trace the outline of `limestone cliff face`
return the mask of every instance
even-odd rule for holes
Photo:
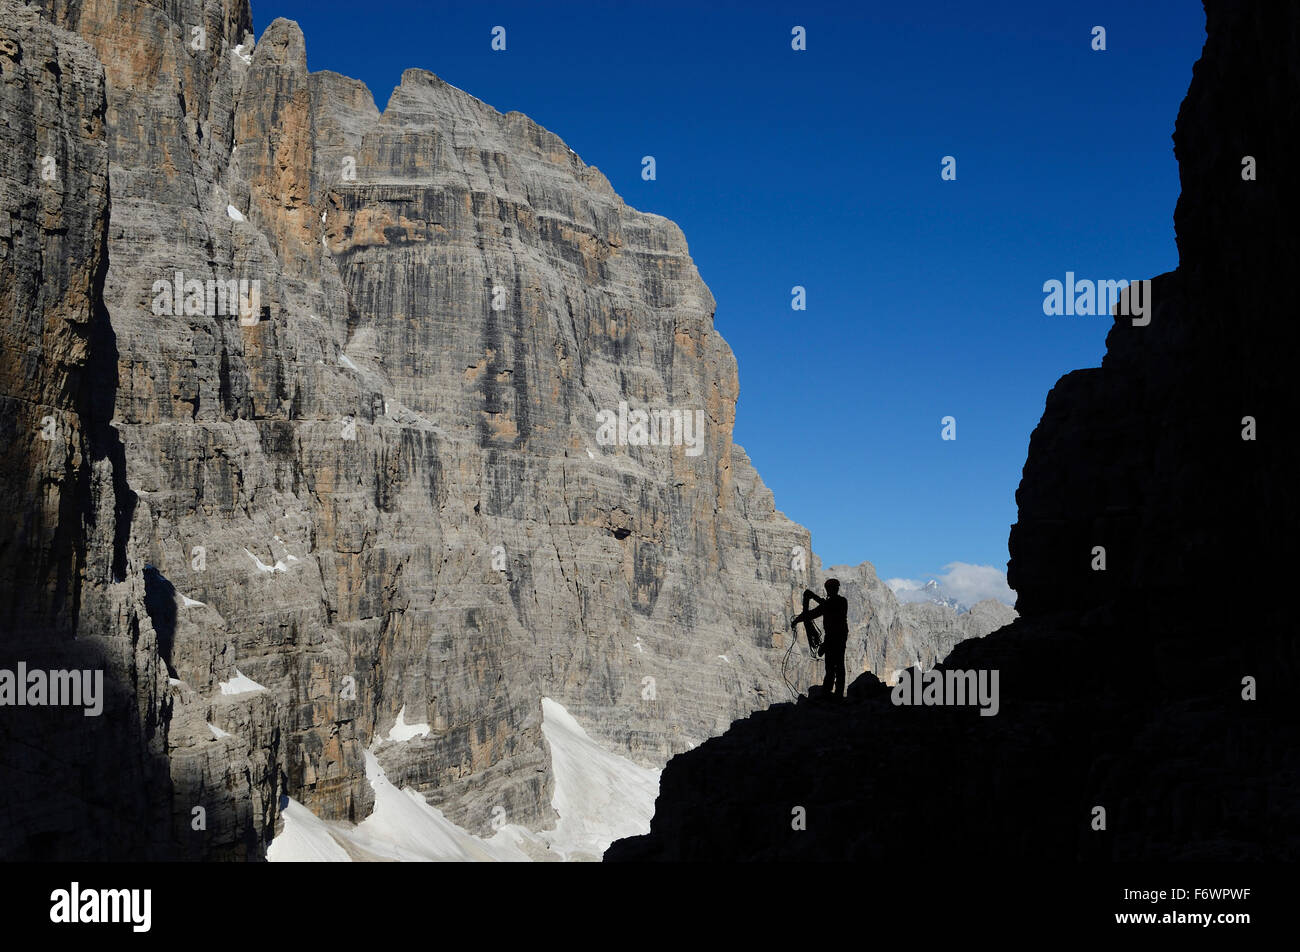
[[[4,720],[6,790],[3,839],[6,856],[259,858],[275,829],[280,796],[288,793],[325,818],[361,820],[372,806],[362,752],[373,746],[391,781],[419,788],[457,824],[483,833],[499,805],[513,823],[551,824],[549,759],[540,731],[542,696],[557,698],[601,743],[656,765],[773,698],[798,594],[811,581],[809,533],[782,515],[732,435],[737,389],[735,358],[712,326],[713,304],[675,224],[630,208],[558,138],[518,113],[503,115],[424,71],[408,71],[382,114],[360,82],[308,70],[297,25],[276,20],[255,47],[244,0],[182,0],[159,7],[120,1],[4,3],[0,49],[5,115],[3,305],[4,495],[4,661],[62,667],[103,665],[111,682],[109,718],[32,713]],[[596,416],[624,404],[703,422],[675,445],[609,445]],[[428,729],[390,741],[398,717]],[[56,157],[55,179],[40,177],[45,151]]]
[[[960,642],[936,670],[1000,672],[1000,710],[983,717],[973,707],[895,705],[889,691],[867,674],[852,686],[845,709],[784,704],[736,723],[725,735],[671,761],[664,772],[650,835],[616,842],[606,859],[895,858],[915,850],[917,830],[931,830],[945,854],[1014,862],[1086,859],[1283,859],[1300,857],[1298,719],[1286,688],[1298,678],[1296,641],[1284,599],[1241,598],[1231,583],[1247,579],[1251,591],[1287,591],[1291,541],[1300,529],[1294,490],[1300,461],[1286,425],[1298,409],[1293,383],[1297,336],[1292,290],[1300,190],[1289,164],[1300,136],[1300,6],[1206,0],[1207,41],[1177,122],[1174,140],[1183,186],[1175,217],[1180,253],[1178,270],[1153,280],[1154,313],[1145,327],[1117,317],[1101,368],[1076,371],[1057,382],[1030,442],[1010,544],[1009,584],[1017,591],[1019,619],[990,635]],[[807,830],[791,830],[794,806],[806,810]],[[1256,161],[1256,179],[1242,179],[1245,156]]]
[[[711,324],[714,305],[673,222],[626,207],[602,174],[525,116],[499,112],[424,71],[409,70],[381,113],[363,84],[331,72],[309,73],[300,29],[280,19],[255,44],[246,0],[0,2],[5,147],[0,185],[9,217],[0,223],[3,417],[3,666],[104,667],[110,691],[104,716],[34,709],[3,718],[3,855],[52,858],[261,858],[287,793],[327,820],[361,820],[373,807],[363,753],[372,747],[392,783],[416,787],[461,827],[486,833],[495,814],[535,828],[551,825],[552,772],[541,730],[541,697],[555,698],[608,748],[656,766],[786,692],[779,669],[800,591],[820,578],[807,531],[784,517],[732,434],[737,394],[736,359]],[[900,619],[897,604],[868,567],[845,587],[868,634],[855,666],[934,655],[952,624],[931,618],[940,637]],[[653,443],[631,438],[622,416],[656,410]]]

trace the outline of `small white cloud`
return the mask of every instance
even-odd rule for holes
[[[1013,607],[1016,600],[1015,592],[1008,586],[1005,572],[993,566],[958,562],[951,562],[944,566],[944,572],[926,581],[900,578],[887,579],[886,583],[901,603],[928,601],[955,603],[963,611],[983,600],[993,599]]]
[[[972,605],[986,599],[993,599],[1013,606],[1016,599],[1014,591],[1008,586],[1005,573],[993,566],[984,566],[960,562],[952,562],[945,566],[946,574],[939,578],[941,588],[964,605]]]

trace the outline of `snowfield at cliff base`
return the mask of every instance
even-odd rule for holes
[[[559,702],[543,697],[543,734],[550,748],[555,785],[552,805],[560,819],[553,830],[535,832],[515,824],[503,824],[491,838],[483,839],[463,830],[412,788],[399,789],[389,781],[372,750],[365,753],[366,775],[375,795],[374,811],[359,824],[322,820],[292,798],[283,812],[284,828],[267,850],[271,862],[303,862],[367,860],[392,861],[471,861],[598,860],[613,840],[648,833],[658,790],[659,770],[639,766],[599,746]],[[405,731],[395,729],[391,735],[408,739]]]

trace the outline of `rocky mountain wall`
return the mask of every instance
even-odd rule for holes
[[[732,435],[738,389],[735,358],[712,324],[714,305],[676,224],[626,206],[603,175],[525,115],[499,112],[423,70],[408,70],[381,113],[364,84],[330,72],[308,72],[303,33],[290,21],[273,21],[255,44],[247,0],[0,1],[5,138],[0,276],[3,423],[3,662],[103,668],[111,689],[103,717],[34,708],[4,719],[4,856],[37,858],[261,858],[287,794],[324,819],[360,821],[373,807],[363,752],[372,748],[391,782],[420,790],[457,825],[483,834],[501,807],[510,823],[552,825],[553,778],[541,728],[541,697],[555,698],[607,747],[655,767],[785,692],[779,665],[801,589],[817,579],[808,532],[784,516]],[[893,596],[873,583],[860,599],[894,616]],[[646,441],[634,430],[639,410],[656,412]]]

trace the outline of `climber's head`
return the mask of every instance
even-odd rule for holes
[[[827,594],[832,596],[838,593],[840,585],[839,580],[832,578],[826,580],[824,584]]]

